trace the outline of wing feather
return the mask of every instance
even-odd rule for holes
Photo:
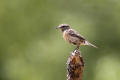
[[[86,39],[74,30],[73,29],[69,29],[68,34],[73,37],[79,38],[81,40],[79,41],[84,41]]]

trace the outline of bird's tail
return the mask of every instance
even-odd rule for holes
[[[87,41],[85,41],[85,45],[91,46],[95,48],[99,48],[98,47]]]

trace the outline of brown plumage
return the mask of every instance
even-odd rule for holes
[[[77,49],[79,49],[80,45],[87,45],[97,48],[96,46],[90,43],[86,40],[85,39],[84,37],[74,30],[70,28],[71,27],[67,24],[62,24],[60,25],[56,28],[61,30],[63,34],[63,38],[68,42],[72,44],[77,46],[76,50]]]

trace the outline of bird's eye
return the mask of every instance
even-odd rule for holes
[[[63,26],[63,28],[64,28],[68,26]]]

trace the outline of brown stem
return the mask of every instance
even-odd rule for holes
[[[83,59],[79,50],[74,50],[76,51],[72,52],[68,59],[67,64],[67,80],[82,80],[82,76],[84,68],[84,63]]]

